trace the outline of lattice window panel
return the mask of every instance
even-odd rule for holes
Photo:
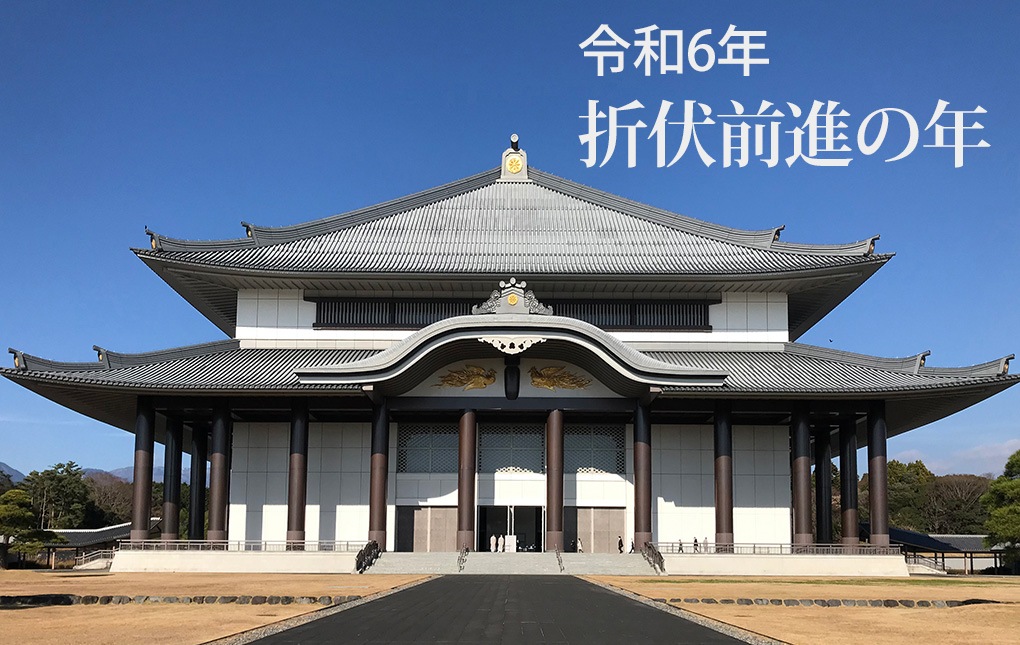
[[[399,424],[398,429],[397,452],[397,472],[406,473],[456,473],[458,469],[458,431],[456,427],[440,424]]]
[[[543,473],[545,458],[545,428],[543,424],[484,424],[479,429],[479,472],[488,473]]]
[[[567,426],[564,431],[564,470],[568,473],[591,473],[626,474],[625,432],[623,425],[592,425]]]

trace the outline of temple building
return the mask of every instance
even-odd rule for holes
[[[962,410],[1017,383],[1005,357],[970,367],[927,367],[926,353],[906,358],[877,358],[796,342],[893,257],[876,251],[877,236],[844,245],[801,244],[780,240],[782,227],[748,232],[700,221],[569,181],[531,167],[515,136],[495,169],[367,208],[283,228],[245,224],[245,237],[221,241],[179,240],[149,231],[149,248],[133,250],[140,260],[225,333],[229,339],[144,354],[124,354],[98,347],[95,363],[62,363],[13,350],[14,366],[0,370],[5,377],[61,405],[135,434],[133,539],[147,539],[154,441],[165,445],[164,539],[263,545],[279,542],[303,551],[377,542],[385,551],[487,551],[494,536],[505,536],[506,550],[615,552],[625,544],[802,545],[833,543],[829,461],[840,457],[843,545],[858,544],[857,475],[869,472],[870,544],[889,545],[886,479],[887,439]],[[181,460],[191,453],[192,509],[209,502],[208,534],[199,513],[179,528]],[[812,463],[823,466],[812,498]],[[867,447],[867,463],[858,465],[857,450]]]

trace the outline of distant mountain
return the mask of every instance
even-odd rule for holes
[[[21,482],[24,478],[26,476],[21,472],[6,464],[7,463],[0,462],[0,471],[7,473],[11,477],[12,483],[17,484]]]
[[[125,480],[129,482],[133,482],[133,466],[129,466],[108,471],[110,474]],[[154,466],[153,471],[153,481],[162,483],[165,469],[161,466]],[[182,482],[187,483],[190,481],[190,468],[182,468]]]
[[[113,476],[128,481],[122,477],[108,471],[102,469],[90,468],[83,468],[83,473],[85,477],[90,477],[96,475],[104,474]]]

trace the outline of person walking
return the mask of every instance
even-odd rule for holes
[[[699,550],[699,544],[697,539],[696,536],[693,540],[693,552],[698,554]]]
[[[620,554],[624,553],[623,552],[624,542],[623,544],[622,536],[618,536],[618,549]]]
[[[583,543],[580,537],[578,537],[577,542],[577,552],[580,553],[584,553]]]
[[[635,540],[631,539],[630,544],[630,548],[629,553],[633,553],[635,552],[635,548],[634,541]]]
[[[504,552],[505,548],[505,540],[503,535],[501,534],[498,539],[498,547],[497,545],[498,552]]]
[[[489,541],[490,543],[490,552],[491,552],[495,553],[497,548],[497,538],[495,534],[492,534]]]

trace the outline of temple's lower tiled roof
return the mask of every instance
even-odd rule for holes
[[[57,363],[12,350],[19,365],[15,368],[0,368],[0,374],[18,382],[27,380],[161,391],[189,391],[226,392],[358,389],[356,385],[301,383],[294,372],[363,361],[380,350],[352,349],[295,349],[241,348],[239,342],[232,340],[146,354],[113,354],[100,349],[103,359],[96,363]],[[664,363],[727,374],[724,388],[691,386],[669,387],[667,391],[724,394],[880,394],[1016,382],[1019,376],[1006,374],[1009,357],[966,368],[935,368],[923,366],[924,354],[904,359],[887,359],[786,342],[780,351],[648,351],[646,355]]]
[[[865,394],[961,387],[986,384],[999,380],[1008,382],[1018,379],[1004,374],[1009,357],[966,368],[935,368],[923,366],[924,354],[904,359],[888,359],[844,352],[795,343],[786,343],[782,351],[729,352],[709,351],[648,352],[650,356],[664,362],[727,372],[726,390],[747,393],[779,393],[802,394],[814,393]],[[692,387],[669,388],[674,391],[711,391],[704,388]]]
[[[297,371],[354,363],[374,355],[380,350],[243,348],[233,340],[146,354],[118,354],[99,349],[100,359],[94,363],[56,363],[13,350],[17,367],[0,369],[4,376],[60,404],[117,427],[130,430],[134,422],[134,400],[137,395],[247,396],[322,395],[364,396],[356,379],[343,384],[300,381]],[[967,368],[924,368],[922,355],[904,359],[885,359],[790,343],[769,351],[670,351],[648,352],[650,360],[726,375],[722,386],[663,386],[662,397],[773,399],[797,400],[802,398],[863,400],[884,399],[889,403],[888,422],[890,437],[953,414],[1015,384],[1020,377],[1006,374],[1007,358]]]
[[[23,378],[50,382],[162,391],[184,390],[188,391],[237,392],[276,390],[302,390],[323,388],[300,384],[294,369],[332,365],[362,360],[378,350],[346,349],[243,349],[238,341],[230,340],[153,353],[132,355],[114,354],[99,350],[103,357],[98,363],[61,363],[45,360],[18,352],[14,352],[22,368],[14,370],[3,370],[4,375],[16,381]],[[356,389],[356,386],[336,386],[330,389]],[[110,365],[111,359],[121,359]]]

